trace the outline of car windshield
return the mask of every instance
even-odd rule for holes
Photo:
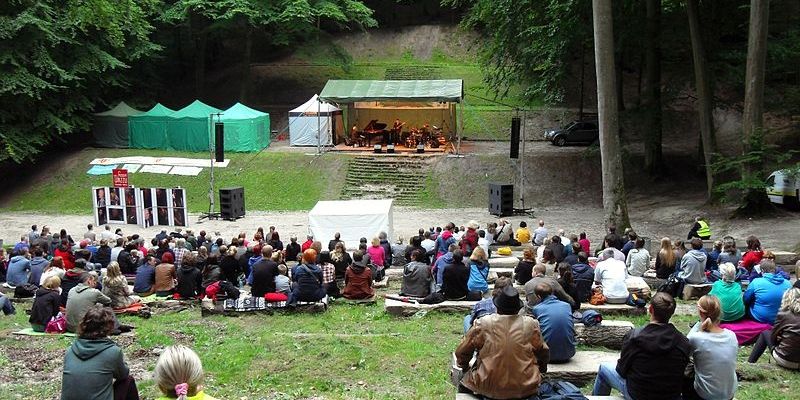
[[[564,130],[568,130],[573,128],[574,127],[580,122],[576,121],[573,121],[575,122],[572,122],[564,128]]]

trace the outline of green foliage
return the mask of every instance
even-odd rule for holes
[[[102,97],[119,91],[128,85],[124,75],[130,63],[157,52],[160,48],[148,39],[153,28],[149,21],[159,1],[153,0],[94,0],[40,1],[12,0],[0,4],[0,83],[0,161],[11,160],[18,162],[29,159],[39,152],[40,147],[63,135],[87,129],[89,125],[89,114]]]
[[[468,9],[461,24],[466,28],[478,30],[485,38],[480,51],[480,58],[487,71],[487,83],[503,97],[508,93],[508,89],[516,82],[523,82],[525,86],[523,96],[528,99],[542,98],[549,103],[557,103],[563,100],[564,92],[563,82],[566,77],[574,53],[579,50],[585,41],[591,38],[591,19],[582,17],[591,15],[590,2],[577,0],[521,0],[443,0],[443,4]]]

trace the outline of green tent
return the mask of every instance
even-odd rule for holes
[[[137,115],[130,116],[128,125],[130,137],[129,148],[161,149],[166,149],[168,144],[167,139],[167,125],[175,111],[172,110],[158,103],[147,112]]]
[[[194,102],[172,114],[170,119],[167,124],[167,136],[168,148],[172,150],[193,151],[208,151],[211,137],[210,133],[211,131],[210,119],[212,114],[221,113],[221,110],[205,104],[196,99]]]
[[[221,120],[224,124],[224,146],[226,151],[245,152],[249,152],[258,151],[266,147],[270,144],[270,119],[269,114],[250,108],[240,103],[236,104],[224,111]]]
[[[94,122],[92,128],[95,144],[100,147],[121,148],[127,148],[129,145],[129,129],[128,124],[130,116],[142,114],[143,112],[128,106],[125,102],[121,102],[110,110],[103,112],[94,114]]]

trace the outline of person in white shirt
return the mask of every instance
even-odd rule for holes
[[[635,244],[635,248],[630,250],[627,256],[626,261],[627,270],[630,275],[640,277],[648,270],[650,263],[650,254],[644,247],[645,242],[643,238],[637,237]]]
[[[558,229],[558,234],[561,239],[561,244],[566,248],[571,245],[571,241],[565,234],[565,233],[564,229]]]
[[[489,247],[490,243],[488,239],[486,237],[486,231],[482,230],[478,231],[479,240],[478,238],[478,246],[482,248],[487,256],[488,257],[490,257],[490,251]]]
[[[121,239],[113,239],[111,240],[116,242],[116,246],[111,249],[111,255],[110,262],[114,262],[118,261],[118,257],[120,253],[123,249],[123,240]]]
[[[101,232],[100,237],[101,240],[105,239],[109,242],[113,242],[118,237],[111,230],[110,225],[105,225],[105,229]]]
[[[426,231],[423,235],[424,238],[420,244],[422,248],[424,248],[428,255],[434,251],[436,245],[434,240],[431,240],[431,233],[430,231]]]
[[[505,219],[501,219],[499,222],[499,226],[497,230],[497,234],[494,240],[497,244],[504,245],[511,244],[513,237],[513,228],[511,224]]]
[[[613,252],[609,248],[603,251],[603,261],[597,263],[595,270],[595,283],[602,286],[604,295],[608,304],[625,304],[629,294],[625,281],[628,276],[625,262],[615,259]]]
[[[534,231],[533,243],[540,246],[544,244],[544,240],[548,237],[548,230],[544,226],[544,221],[539,219],[538,223],[538,227]],[[562,240],[562,244],[564,243]]]

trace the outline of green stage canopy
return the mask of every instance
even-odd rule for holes
[[[223,111],[205,104],[196,99],[194,102],[181,109],[172,114],[170,120],[167,125],[167,136],[168,148],[173,150],[198,151],[209,151],[209,147],[211,138],[211,129],[210,119],[212,114],[220,113]]]
[[[329,80],[323,89],[319,96],[322,100],[337,103],[346,103],[376,101],[442,102],[460,102],[463,97],[463,80],[457,80],[333,80]]]
[[[96,145],[100,147],[125,148],[129,147],[129,117],[144,113],[129,106],[125,102],[121,102],[111,110],[95,114],[94,123],[92,127],[92,131]]]
[[[247,152],[258,151],[266,147],[270,144],[270,119],[269,114],[250,108],[240,103],[236,104],[223,112],[221,120],[224,124],[224,146],[226,151]]]
[[[133,115],[129,117],[129,132],[130,136],[129,147],[134,148],[157,149],[167,149],[168,145],[167,136],[167,123],[175,112],[159,103],[146,112],[138,115]]]

